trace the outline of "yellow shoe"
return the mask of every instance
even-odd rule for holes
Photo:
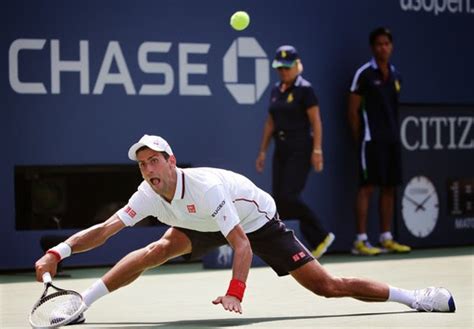
[[[326,252],[329,247],[333,242],[335,238],[335,236],[333,233],[329,233],[323,241],[318,245],[316,249],[315,249],[311,252],[313,256],[317,259],[318,259]]]
[[[382,253],[382,249],[375,247],[373,247],[368,240],[364,240],[362,241],[356,241],[355,240],[353,249],[351,250],[352,254],[357,255],[370,256],[374,256]]]
[[[381,242],[381,246],[388,252],[403,253],[407,253],[411,251],[411,249],[409,246],[400,244],[392,239],[386,239]]]

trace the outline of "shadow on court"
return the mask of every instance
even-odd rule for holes
[[[408,254],[391,254],[379,255],[376,257],[353,256],[346,253],[331,254],[322,258],[322,265],[343,263],[364,262],[376,262],[386,260],[394,260],[392,261],[402,260],[424,258],[433,258],[457,256],[468,256],[474,254],[474,246],[463,246],[461,247],[439,248],[423,249],[415,250]],[[143,275],[163,275],[189,273],[200,272],[204,271],[200,262],[193,262],[189,263],[168,263],[163,266],[146,271]],[[58,280],[82,279],[97,278],[102,276],[109,270],[112,265],[100,267],[72,268],[65,267],[65,273],[71,276],[67,278],[61,277],[56,279]],[[31,271],[8,271],[6,272],[0,272],[0,284],[5,284],[23,282],[35,282],[35,274]],[[216,270],[205,270],[208,271],[224,271],[229,269],[218,269]]]
[[[407,311],[386,312],[370,313],[340,314],[334,315],[301,316],[269,317],[222,319],[190,320],[163,322],[89,322],[84,324],[85,327],[92,326],[90,327],[99,326],[102,328],[111,328],[124,327],[137,329],[140,328],[184,328],[207,327],[233,327],[279,321],[310,320],[314,320],[328,318],[359,317],[362,316],[378,316],[399,314],[412,313],[419,313],[414,310],[409,310]]]

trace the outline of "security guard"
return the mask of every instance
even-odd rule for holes
[[[302,64],[296,49],[292,46],[285,45],[278,48],[272,65],[278,72],[280,80],[272,89],[268,116],[264,128],[260,150],[256,163],[257,172],[263,171],[267,147],[272,137],[275,142],[275,151],[273,159],[273,165],[272,192],[276,202],[279,214],[286,219],[295,218],[300,220],[300,227],[303,235],[309,244],[313,255],[317,258],[321,257],[334,240],[334,234],[330,233],[324,229],[316,215],[302,200],[300,195],[305,185],[311,166],[318,172],[323,170],[322,129],[319,111],[318,100],[310,83],[300,75],[303,69]]]
[[[373,56],[371,60],[356,71],[350,90],[348,110],[349,120],[355,140],[359,149],[360,186],[357,194],[356,203],[357,234],[352,253],[359,255],[376,255],[386,251],[403,253],[411,250],[409,246],[400,244],[393,239],[390,229],[394,213],[395,187],[401,183],[401,167],[400,142],[398,118],[398,106],[401,83],[400,73],[389,62],[393,49],[391,32],[386,28],[382,27],[376,29],[370,33],[369,40]],[[381,232],[379,240],[381,248],[375,247],[370,244],[366,231],[369,203],[372,194],[375,187],[380,187],[380,212]]]

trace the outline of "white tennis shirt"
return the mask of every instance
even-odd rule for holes
[[[239,223],[248,234],[258,229],[274,217],[276,210],[275,202],[269,194],[259,188],[245,176],[227,170],[212,168],[190,168],[184,169],[176,168],[177,176],[177,184],[175,194],[170,203],[155,192],[147,182],[143,181],[124,207],[116,213],[126,226],[132,226],[149,215],[156,217],[160,221],[171,226],[180,227],[203,232],[214,232],[221,231],[225,237]]]

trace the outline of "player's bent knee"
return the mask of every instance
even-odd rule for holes
[[[342,295],[341,284],[342,284],[341,279],[337,278],[326,278],[328,279],[320,280],[316,280],[312,286],[311,287],[311,291],[320,296],[328,298],[339,297],[343,296]]]
[[[161,242],[163,241],[159,241],[149,245],[145,248],[146,252],[143,260],[147,268],[148,267],[152,267],[160,264],[166,262],[169,258],[170,250],[169,243]]]

